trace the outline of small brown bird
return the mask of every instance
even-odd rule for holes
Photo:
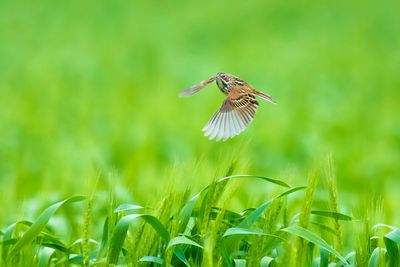
[[[256,99],[256,95],[272,103],[276,102],[267,94],[257,90],[241,79],[230,74],[220,72],[206,80],[194,86],[187,89],[180,93],[179,97],[187,97],[199,91],[215,80],[220,90],[228,97],[223,102],[221,107],[212,117],[203,129],[204,134],[210,138],[210,140],[215,139],[218,141],[222,139],[224,141],[235,136],[244,131],[253,119],[259,104]]]

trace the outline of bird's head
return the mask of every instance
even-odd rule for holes
[[[236,85],[244,85],[245,83],[245,82],[237,77],[230,74],[220,72],[216,74],[216,81],[219,88],[224,92],[229,92],[230,88]]]
[[[231,84],[233,84],[234,78],[235,77],[226,73],[219,72],[216,76],[216,82],[218,86],[222,91],[226,92],[228,91]]]

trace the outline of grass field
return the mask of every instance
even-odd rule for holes
[[[399,3],[395,1],[337,1],[330,3],[315,1],[205,1],[200,2],[82,1],[0,1],[0,141],[0,266],[53,266],[118,264],[132,266],[312,266],[344,265],[359,266],[399,266],[400,222],[400,74],[400,28]],[[233,73],[273,96],[277,105],[262,102],[254,121],[244,133],[226,142],[208,141],[200,130],[224,100],[215,83],[189,99],[178,98],[178,92],[220,71]]]

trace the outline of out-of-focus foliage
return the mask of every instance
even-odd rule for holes
[[[0,197],[2,206],[0,225],[7,225],[20,218],[32,218],[53,200],[66,196],[91,193],[95,187],[100,193],[113,189],[117,198],[127,201],[134,199],[143,204],[155,202],[170,184],[182,190],[189,187],[198,190],[224,171],[219,167],[233,160],[239,162],[237,173],[251,173],[280,178],[297,185],[304,185],[306,173],[329,154],[334,157],[341,205],[348,211],[376,198],[381,199],[385,222],[396,225],[400,224],[398,194],[400,170],[400,101],[400,30],[399,3],[395,1],[336,1],[329,3],[317,1],[259,1],[107,1],[1,1],[0,6]],[[248,81],[254,86],[271,94],[279,105],[262,104],[253,123],[242,135],[223,143],[208,141],[200,130],[222,102],[223,96],[213,84],[190,99],[180,99],[176,96],[183,89],[211,76],[219,71],[230,72]],[[243,208],[263,194],[265,187],[249,185],[236,194],[236,205]]]

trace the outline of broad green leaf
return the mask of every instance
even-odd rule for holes
[[[328,251],[324,249],[320,249],[320,260],[319,267],[328,267],[329,261],[329,253]]]
[[[388,239],[387,234],[383,239],[386,247],[387,253],[386,261],[387,261],[388,266],[394,267],[398,267],[399,265],[399,250],[398,245],[396,242],[389,238]],[[388,234],[388,235],[394,232],[392,230],[392,232]]]
[[[183,232],[185,229],[193,212],[194,207],[202,192],[208,188],[207,186],[206,188],[202,190],[202,191],[191,198],[183,207],[180,212],[178,216],[179,224],[179,232]]]
[[[11,250],[9,255],[10,259],[17,255],[21,250],[24,247],[28,245],[33,241],[35,237],[37,237],[48,222],[50,218],[54,215],[57,210],[64,205],[69,203],[82,201],[86,198],[82,196],[75,196],[56,203],[45,209],[43,212],[38,218],[31,226],[22,236],[19,240]]]
[[[299,226],[290,226],[288,227],[280,230],[294,235],[295,235],[304,239],[314,244],[320,248],[325,250],[329,252],[334,255],[345,264],[349,264],[348,263],[344,257],[342,256],[335,250],[324,240],[318,236],[314,233],[307,229],[303,228]]]
[[[373,231],[377,230],[379,228],[388,228],[392,230],[396,229],[396,227],[386,224],[378,224],[374,225],[371,229]]]
[[[225,266],[229,267],[233,267],[232,261],[227,249],[226,246],[221,246],[221,252],[224,260]]]
[[[165,260],[159,257],[151,256],[145,256],[141,258],[137,261],[142,262],[149,262],[161,265],[164,265]]]
[[[51,248],[45,247],[41,249],[40,250],[38,254],[38,267],[45,267],[49,266],[51,256],[52,256],[55,250]]]
[[[345,257],[346,260],[348,260],[356,256],[356,252],[354,251],[352,251],[348,253]]]
[[[320,216],[332,218],[338,220],[351,221],[352,219],[353,218],[349,216],[344,214],[332,211],[316,210],[312,210],[311,213],[312,214]]]
[[[4,233],[2,242],[0,242],[0,244],[3,243],[2,250],[2,256],[4,260],[5,260],[8,255],[9,248],[11,244],[15,244],[17,242],[9,242],[9,240],[13,240],[15,241],[19,239],[13,238],[12,238],[15,228],[19,225],[24,225],[29,227],[33,224],[32,222],[23,220],[24,221],[19,221],[8,226],[5,231]]]
[[[167,246],[167,250],[168,249],[174,246],[178,245],[182,245],[182,244],[191,246],[195,246],[201,248],[203,248],[203,246],[185,236],[179,236],[172,238],[169,242]]]
[[[12,236],[15,229],[18,225],[24,225],[28,227],[32,226],[33,222],[28,221],[24,220],[23,221],[19,221],[8,226],[4,232],[4,239],[10,239]]]
[[[193,240],[185,236],[177,236],[179,237],[172,238],[168,244],[166,249],[170,249],[172,247],[179,245],[183,245],[194,246],[203,249],[203,246],[202,246]],[[177,258],[183,262],[186,266],[190,267],[190,265],[184,253],[179,247],[175,247],[174,249],[174,253]]]
[[[394,228],[391,232],[385,235],[385,237],[391,240],[397,244],[400,245],[400,230],[396,228]]]
[[[41,246],[52,248],[61,252],[67,253],[70,251],[68,247],[59,240],[59,238],[42,232],[42,233],[33,240],[33,242]]]
[[[111,264],[117,264],[118,262],[119,254],[122,248],[124,241],[126,237],[129,226],[132,222],[139,218],[141,218],[151,225],[164,241],[168,242],[170,238],[168,230],[164,226],[158,219],[151,215],[143,214],[131,214],[123,217],[119,220],[114,229],[110,240],[108,257],[107,261]]]
[[[368,263],[368,267],[379,267],[380,265],[380,260],[384,255],[386,252],[387,251],[383,248],[376,247],[378,248],[375,248],[371,255]]]
[[[238,258],[236,257],[242,258],[246,257],[248,255],[247,251],[243,250],[237,250],[231,253],[230,254],[232,258]]]
[[[389,225],[383,224],[377,224],[371,229],[376,230],[379,228],[388,228],[392,230],[392,231],[385,235],[383,238],[384,244],[385,242],[387,256],[386,259],[388,266],[399,266],[400,262],[399,263],[400,255],[399,249],[398,245],[400,244],[400,230],[395,227]],[[376,260],[378,260],[376,258],[372,258],[372,254],[371,256],[371,261],[373,265]],[[376,237],[377,240],[380,237]]]
[[[245,259],[234,259],[235,267],[246,267],[247,262],[246,261]]]
[[[273,263],[274,259],[274,258],[268,256],[264,256],[260,261],[260,267],[268,267]]]
[[[0,241],[0,245],[4,246],[2,247],[12,245],[16,243],[18,240],[18,238],[13,238],[9,239]]]
[[[174,251],[174,255],[188,267],[191,267],[190,263],[188,261],[184,253],[179,247],[175,247]]]
[[[34,242],[37,244],[41,246],[51,248],[55,250],[57,250],[64,253],[69,253],[69,251],[67,247],[56,243],[48,242],[42,242],[38,243]]]
[[[358,266],[356,264],[356,252],[354,251],[352,251],[348,253],[345,257],[345,258],[349,263],[349,265],[347,266],[352,267]]]
[[[102,258],[103,254],[105,251],[106,247],[108,243],[109,234],[108,230],[109,224],[109,217],[107,216],[103,225],[102,238],[99,250],[97,256],[98,258]]]

